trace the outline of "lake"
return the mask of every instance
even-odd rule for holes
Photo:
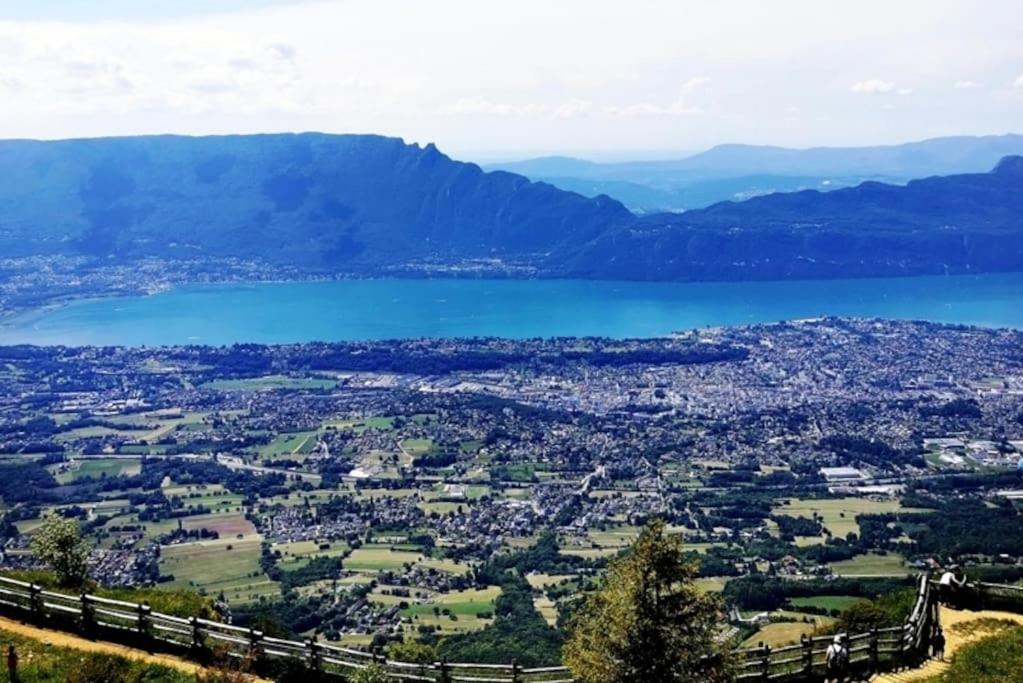
[[[829,315],[914,319],[1023,329],[1023,273],[996,275],[812,281],[717,283],[662,283],[562,280],[399,280],[393,279],[185,286],[152,296],[77,301],[63,307],[28,312],[4,321],[0,328],[0,343],[138,345],[261,343],[427,337],[501,336],[512,337],[599,335],[619,338],[656,336],[704,326],[736,325]]]

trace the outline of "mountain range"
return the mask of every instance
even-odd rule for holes
[[[239,258],[315,273],[383,274],[456,272],[467,260],[481,264],[482,272],[495,275],[676,280],[712,280],[835,277],[1023,270],[1023,160],[1008,156],[992,171],[913,180],[903,186],[871,182],[829,192],[811,190],[716,204],[703,210],[638,216],[607,196],[589,198],[506,171],[486,172],[475,164],[453,161],[434,146],[409,145],[398,139],[364,135],[284,134],[193,138],[169,136],[52,141],[2,141],[0,151],[0,252],[6,257],[76,255],[102,263],[128,263],[148,257],[196,263],[219,258]]]
[[[734,144],[719,145],[707,151],[676,160],[599,163],[567,157],[547,157],[489,165],[488,169],[509,171],[589,196],[606,194],[620,200],[631,209],[643,213],[701,208],[720,201],[745,199],[765,194],[810,189],[827,190],[856,185],[869,179],[901,185],[912,179],[937,175],[960,174],[988,170],[1005,156],[1023,154],[1023,135],[1008,134],[997,136],[962,136],[937,138],[897,145],[862,147],[823,147],[804,149]]]

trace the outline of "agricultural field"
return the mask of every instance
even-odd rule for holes
[[[397,570],[403,568],[407,564],[416,564],[424,559],[420,552],[404,550],[395,550],[388,546],[366,545],[351,552],[344,564],[345,568],[352,571],[374,573],[389,570]]]
[[[304,377],[298,378],[279,375],[269,375],[263,377],[247,379],[231,380],[218,380],[206,383],[200,388],[218,391],[230,392],[253,391],[296,390],[327,390],[336,388],[338,382],[332,379]]]
[[[897,576],[909,575],[910,571],[905,564],[904,558],[896,553],[878,554],[870,553],[857,556],[849,560],[838,561],[831,564],[832,571],[838,576],[847,577]]]
[[[245,540],[225,539],[187,543],[162,547],[160,565],[162,575],[173,575],[174,580],[167,585],[174,587],[190,587],[214,596],[222,592],[232,603],[243,604],[257,600],[262,596],[279,595],[279,586],[264,576],[260,568],[260,538],[254,537]]]
[[[835,499],[792,499],[781,501],[773,510],[774,514],[808,518],[818,517],[824,526],[833,536],[844,538],[850,533],[859,533],[859,526],[855,519],[859,514],[876,514],[898,512],[925,512],[925,510],[906,508],[897,500],[878,500],[860,497],[848,497]]]
[[[348,545],[342,541],[334,541],[321,543],[314,541],[299,541],[287,543],[276,543],[271,546],[272,550],[281,553],[282,557],[278,560],[277,564],[282,570],[293,571],[307,565],[310,559],[321,557],[344,557],[350,550]]]
[[[812,635],[819,627],[835,622],[832,618],[785,611],[776,613],[780,618],[794,619],[794,621],[782,621],[765,624],[754,634],[743,643],[743,647],[754,647],[764,644],[773,648],[799,643],[802,635]]]
[[[59,484],[68,484],[86,478],[96,479],[121,476],[129,476],[137,474],[141,471],[141,464],[139,459],[133,458],[76,458],[57,465],[52,465],[48,468],[54,475]]]
[[[281,433],[268,444],[260,448],[258,452],[259,457],[265,459],[293,459],[301,461],[304,457],[315,449],[317,441],[317,431],[312,431]]]
[[[442,632],[456,632],[479,629],[491,621],[494,607],[494,603],[501,591],[499,587],[488,587],[481,589],[471,589],[435,595],[431,601],[413,604],[401,611],[402,616],[412,620],[413,627],[424,626],[438,626]]]
[[[837,610],[841,611],[862,600],[862,598],[845,595],[820,595],[822,596],[790,598],[789,602],[796,608],[810,607],[828,610]]]

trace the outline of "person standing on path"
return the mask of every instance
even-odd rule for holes
[[[836,635],[832,643],[827,649],[825,657],[825,680],[837,683],[844,683],[847,673],[849,661],[849,652],[846,646],[842,635]]]
[[[7,664],[10,683],[18,683],[18,674],[17,670],[18,664],[18,656],[14,645],[12,644],[8,646],[7,655]]]
[[[931,653],[934,658],[944,662],[945,660],[944,653],[945,655],[946,640],[942,629],[940,626],[935,629],[931,642]]]

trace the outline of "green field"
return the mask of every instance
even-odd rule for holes
[[[876,514],[898,512],[920,512],[924,510],[904,508],[898,500],[878,500],[856,497],[847,497],[836,499],[793,499],[774,508],[773,513],[796,517],[812,518],[815,514],[822,519],[823,524],[834,536],[845,538],[850,532],[859,534],[859,527],[855,520],[858,514]]]
[[[477,615],[483,613],[493,613],[495,600],[500,593],[500,587],[488,587],[481,589],[471,589],[436,595],[428,602],[413,604],[401,612],[402,616],[412,619],[415,626],[425,625],[439,626],[442,632],[453,632],[479,629],[486,625],[491,620],[481,618]]]
[[[258,537],[244,540],[224,539],[167,546],[161,548],[160,570],[163,575],[172,574],[175,580],[167,585],[174,587],[187,587],[204,590],[208,594],[215,595],[222,590],[229,600],[239,604],[255,601],[261,596],[271,596],[279,594],[279,586],[264,576],[259,568],[260,542]]]
[[[295,378],[282,375],[270,375],[265,377],[228,380],[217,380],[201,385],[200,388],[216,391],[268,391],[280,389],[293,390],[315,390],[334,389],[337,385],[336,380],[321,378]]]
[[[904,576],[910,573],[905,564],[903,556],[893,553],[889,553],[885,555],[880,555],[871,553],[857,556],[851,559],[832,563],[831,567],[834,573],[839,576]]]
[[[343,541],[320,542],[312,541],[296,541],[298,542],[272,544],[272,550],[281,552],[282,556],[277,563],[280,568],[287,571],[294,571],[308,564],[309,560],[318,557],[344,557],[348,552],[350,547]],[[329,548],[321,549],[320,545],[327,545]]]
[[[138,474],[141,470],[141,462],[137,459],[89,458],[87,459],[77,459],[50,467],[57,472],[55,477],[59,483],[64,484],[73,482],[86,478],[92,478],[97,479],[105,477],[127,476]]]
[[[782,618],[793,619],[793,621],[778,622],[765,624],[753,635],[743,643],[743,647],[755,647],[762,643],[775,648],[800,642],[801,635],[811,635],[820,627],[834,623],[835,619],[828,617],[811,615],[795,612],[780,611],[772,614]]]
[[[434,450],[435,446],[434,441],[429,438],[413,438],[402,440],[401,445],[402,449],[410,455],[414,457],[428,453]]]
[[[344,566],[347,570],[362,572],[375,572],[401,569],[406,563],[415,564],[424,558],[417,552],[398,550],[393,550],[387,546],[367,545],[352,551],[349,557],[344,561]]]
[[[264,458],[276,459],[283,458],[295,458],[300,459],[304,455],[313,451],[317,442],[317,431],[304,431],[302,432],[291,432],[279,434],[268,444],[259,449],[259,455]]]
[[[843,610],[856,603],[862,600],[862,598],[844,595],[824,595],[822,596],[792,598],[788,601],[796,608],[811,607],[829,610]]]

